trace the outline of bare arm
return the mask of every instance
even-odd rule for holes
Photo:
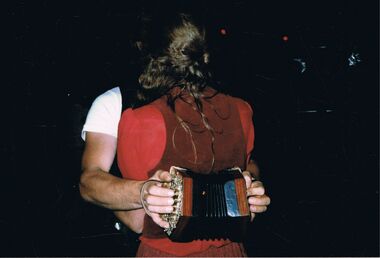
[[[142,183],[142,181],[127,180],[116,177],[108,173],[115,157],[117,143],[117,139],[114,137],[106,134],[90,132],[86,132],[86,144],[82,159],[82,174],[80,180],[80,191],[81,195],[85,200],[106,208],[116,210],[130,210],[142,208],[139,194]]]
[[[143,221],[145,214],[140,201],[140,190],[144,181],[127,180],[116,177],[108,173],[115,157],[117,142],[116,138],[107,134],[88,132],[86,134],[86,145],[82,160],[82,175],[80,179],[80,192],[82,197],[86,200],[100,206],[114,210],[115,214],[124,224],[137,233],[141,233],[143,226]],[[154,184],[149,184],[144,193],[144,200],[150,210],[153,221],[164,228],[168,224],[160,219],[159,213],[171,212],[173,200],[171,197],[174,193],[168,189],[159,187]],[[169,172],[158,170],[151,178],[162,181],[170,181]]]

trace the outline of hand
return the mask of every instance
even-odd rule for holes
[[[251,221],[253,220],[256,214],[257,213],[261,213],[267,211],[267,207],[270,203],[270,199],[265,193],[265,189],[261,181],[252,181],[252,177],[249,171],[244,171],[243,174],[244,177],[246,182],[247,192],[248,202],[251,213]]]
[[[153,181],[145,183],[144,190],[142,194],[142,200],[146,209],[146,213],[150,216],[155,223],[161,227],[165,228],[169,227],[169,223],[160,218],[160,214],[165,213],[170,213],[173,211],[173,207],[174,199],[172,198],[174,195],[174,191],[163,187],[161,182],[169,182],[171,181],[171,177],[168,171],[159,170],[148,180],[156,180],[161,181],[157,182]]]

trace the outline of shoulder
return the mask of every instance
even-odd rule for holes
[[[252,117],[253,115],[253,110],[250,104],[242,99],[240,98],[234,97],[230,97],[232,101],[236,106],[241,116],[248,116]]]
[[[148,104],[148,105],[134,109],[128,108],[122,114],[121,120],[119,124],[118,137],[118,146],[117,148],[119,164],[125,177],[140,180],[144,180],[148,177],[147,172],[154,168],[159,162],[164,152],[166,144],[166,126],[162,114],[155,106]]]
[[[121,107],[121,100],[122,102],[120,89],[119,87],[115,87],[105,92],[97,97],[94,102],[93,105],[110,106],[116,106],[120,105],[120,109]]]
[[[95,132],[108,134],[112,136],[117,137],[117,130],[118,124],[121,114],[122,103],[120,90],[119,87],[115,87],[98,96],[93,102],[91,107],[87,115],[86,121],[83,127],[81,136],[83,140],[85,140],[86,132]]]
[[[94,101],[88,114],[93,113],[100,117],[112,117],[113,119],[117,121],[120,119],[122,106],[122,100],[121,93],[119,87],[115,87],[98,96]]]
[[[142,107],[136,108],[137,109],[128,108],[122,115],[122,120],[132,120],[139,123],[141,127],[145,125],[143,124],[148,124],[152,126],[157,126],[157,123],[163,123],[164,121],[163,116],[158,108],[153,105],[149,104]]]
[[[242,127],[245,138],[247,144],[246,146],[246,150],[249,158],[249,156],[253,149],[255,136],[254,131],[254,126],[252,118],[253,118],[253,110],[250,104],[247,102],[239,98],[234,97],[230,97],[235,104],[238,110]]]
[[[159,110],[153,105],[148,104],[148,105],[134,109],[130,108],[126,109],[122,114],[118,129],[118,136],[120,140],[127,139],[132,142],[148,142],[154,140],[153,138],[159,138],[165,135],[166,128],[165,123],[163,116]]]
[[[252,121],[253,115],[253,111],[250,104],[247,102],[239,98],[233,97],[231,97],[231,99],[235,104],[238,110],[240,119],[243,129],[245,136],[246,134],[247,139],[251,139],[253,137],[249,136],[252,134],[253,128],[253,119]]]

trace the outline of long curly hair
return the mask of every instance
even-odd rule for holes
[[[144,26],[141,31],[141,36],[142,40],[137,42],[138,47],[142,55],[142,64],[143,70],[139,77],[139,81],[140,87],[137,92],[137,107],[150,102],[162,96],[167,95],[167,102],[175,114],[175,102],[178,98],[182,98],[183,94],[192,96],[197,110],[201,118],[204,125],[210,133],[211,137],[212,161],[211,160],[210,172],[212,170],[215,162],[215,152],[214,148],[215,132],[208,120],[203,111],[201,99],[203,90],[208,86],[214,85],[209,67],[210,59],[210,55],[207,49],[205,29],[197,23],[187,14],[180,13],[175,15],[160,16],[159,22],[154,22],[154,19],[145,17],[143,21]],[[180,126],[190,135],[194,154],[194,162],[197,163],[197,149],[193,140],[193,135],[189,126],[176,114]],[[176,87],[179,89],[174,95],[171,90]],[[212,95],[204,98],[211,98],[219,93],[217,91]],[[173,147],[176,148],[174,140]]]
[[[202,110],[200,99],[203,89],[211,84],[211,73],[209,69],[210,56],[207,49],[205,29],[199,25],[187,14],[180,13],[173,16],[162,17],[157,23],[150,17],[143,17],[143,27],[141,30],[141,41],[137,41],[138,48],[140,48],[142,64],[142,72],[138,79],[140,86],[137,97],[140,106],[164,95],[169,93],[174,87],[179,87],[180,91],[185,91],[189,93],[193,96],[196,103]],[[174,110],[174,102],[181,94],[174,95],[168,95],[168,103]]]

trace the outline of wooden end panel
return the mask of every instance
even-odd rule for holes
[[[239,211],[242,216],[250,215],[248,203],[247,198],[246,184],[244,178],[237,178],[233,181],[235,181],[235,185],[237,197]]]
[[[183,199],[183,216],[192,216],[193,194],[193,182],[192,178],[188,177],[184,177],[183,180],[183,184],[184,188],[183,193],[184,194]]]

